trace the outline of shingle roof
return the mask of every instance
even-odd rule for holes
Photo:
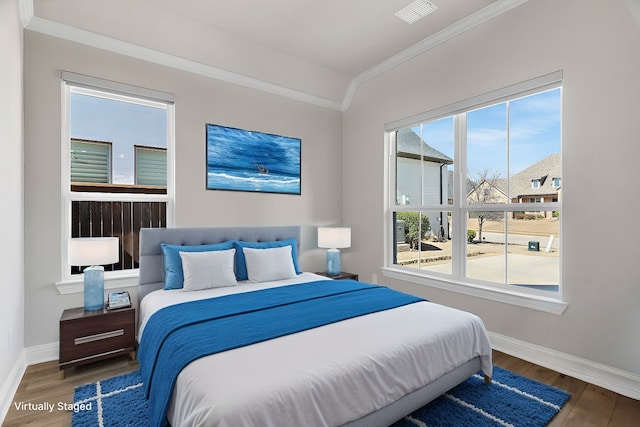
[[[560,154],[552,154],[525,169],[517,174],[513,175],[510,179],[510,192],[513,197],[527,195],[536,195],[553,194],[558,192],[559,187],[554,187],[553,178],[561,178],[561,159]],[[541,180],[539,188],[532,188],[532,182],[535,179]]]
[[[407,157],[419,159],[420,153],[420,144],[422,141],[422,153],[424,160],[448,164],[453,164],[453,159],[430,146],[424,141],[411,129],[404,129],[397,132],[396,142],[397,146],[397,152],[399,157]]]

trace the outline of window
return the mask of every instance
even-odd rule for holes
[[[140,227],[165,227],[172,222],[173,182],[172,178],[173,116],[173,100],[172,95],[71,73],[63,72],[65,135],[63,139],[63,192],[65,199],[65,238],[117,236],[120,242],[120,260],[117,264],[105,266],[108,276],[122,276],[138,268],[138,241]],[[84,266],[68,267],[64,259],[63,278],[68,278],[81,272]]]
[[[387,129],[391,148],[388,229],[393,238],[389,239],[388,266],[412,272],[412,277],[418,275],[462,284],[479,285],[537,295],[560,295],[560,238],[561,196],[559,186],[561,174],[561,90],[559,73],[541,78],[389,125]],[[557,178],[541,179],[548,176]]]
[[[74,139],[72,137],[71,141],[70,164],[71,183],[97,183],[106,184],[111,182],[111,144],[104,142]]]
[[[166,187],[167,181],[167,155],[166,148],[151,147],[135,146],[135,184],[139,186],[151,186]]]

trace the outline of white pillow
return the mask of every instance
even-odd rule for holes
[[[182,261],[184,280],[183,291],[192,291],[218,287],[224,287],[237,285],[237,282],[234,271],[234,263],[235,249],[200,252],[179,252]]]
[[[242,247],[245,258],[247,269],[248,277],[251,282],[261,282],[293,278],[297,276],[294,266],[292,256],[292,247],[289,245],[281,247],[260,249]]]

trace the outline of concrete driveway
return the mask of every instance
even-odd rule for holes
[[[506,283],[517,285],[538,286],[559,285],[559,257],[541,257],[516,254],[507,254],[508,270],[509,276]],[[504,273],[505,269],[505,255],[496,255],[494,256],[475,257],[467,259],[467,276],[470,278],[501,283],[505,283]],[[449,264],[429,265],[425,267],[424,263],[422,269],[446,273],[451,273],[451,268]]]

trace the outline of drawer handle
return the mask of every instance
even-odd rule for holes
[[[109,338],[112,338],[124,335],[124,329],[121,329],[108,332],[92,335],[77,338],[74,340],[74,344],[77,345],[98,341]]]

